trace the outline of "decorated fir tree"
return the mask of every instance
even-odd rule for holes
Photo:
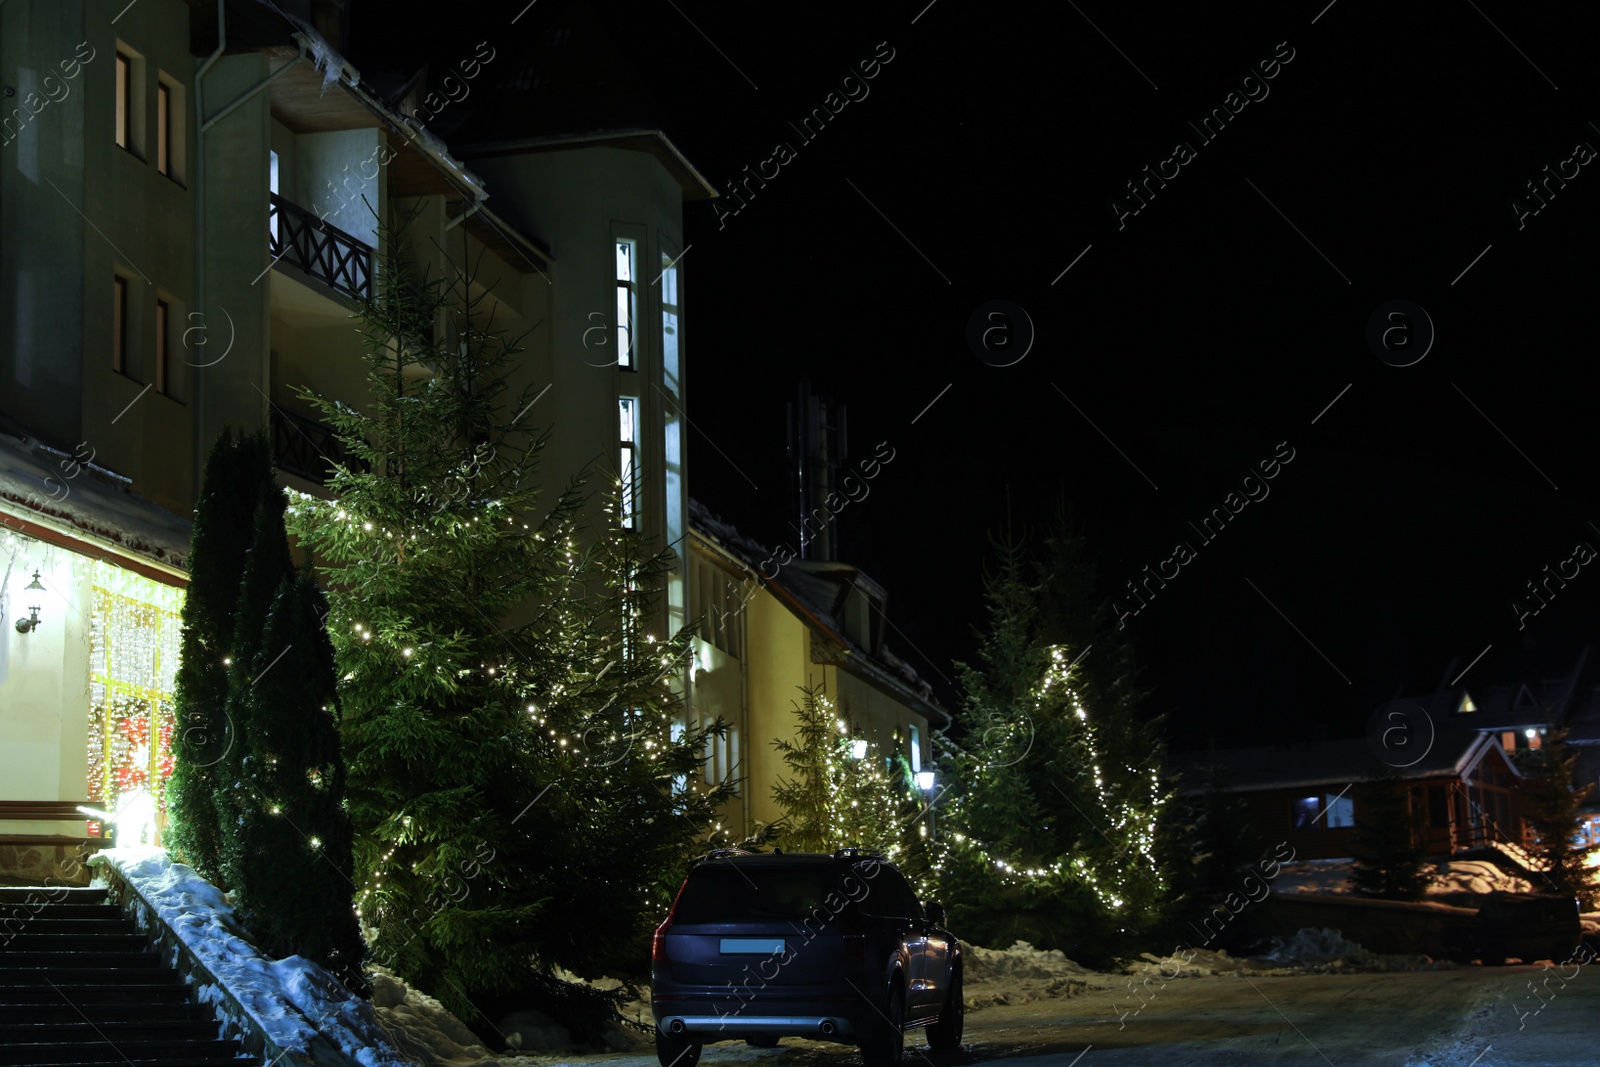
[[[173,773],[166,790],[168,823],[162,838],[175,855],[207,878],[219,879],[222,853],[222,826],[213,802],[227,762],[236,759],[237,732],[226,713],[239,586],[262,492],[273,483],[269,444],[264,433],[236,436],[225,429],[208,458],[194,518],[189,563],[190,580],[184,601],[181,657],[176,679],[176,730]]]
[[[788,776],[778,779],[771,791],[784,816],[775,826],[777,841],[788,851],[832,852],[842,848],[863,848],[881,852],[894,862],[911,865],[908,875],[916,875],[917,842],[927,834],[922,806],[907,780],[909,771],[899,754],[886,757],[872,741],[851,737],[849,727],[820,686],[801,687],[802,699],[795,706],[795,732],[793,738],[777,738],[772,743],[787,767]]]
[[[666,634],[657,602],[667,559],[617,527],[617,480],[588,508],[581,478],[555,493],[544,493],[537,468],[547,440],[524,422],[536,393],[512,389],[521,341],[494,328],[469,264],[453,264],[449,281],[419,273],[401,227],[386,229],[373,297],[358,308],[372,402],[359,409],[307,394],[335,428],[350,457],[328,481],[329,499],[300,498],[292,509],[291,528],[314,553],[325,578],[339,686],[360,917],[374,939],[372,955],[488,1034],[503,1007],[538,1005],[583,1031],[609,1012],[608,1000],[555,978],[559,966],[583,975],[637,973],[649,931],[665,911],[688,856],[728,794],[689,787],[709,735],[723,728],[682,729],[675,682],[690,644],[688,634]]]
[[[226,758],[219,762],[213,805],[222,830],[219,872],[223,884],[232,889],[242,889],[241,860],[248,856],[253,846],[240,831],[248,819],[269,803],[254,790],[255,761],[259,760],[256,741],[249,736],[252,724],[279,710],[262,708],[256,685],[264,667],[280,654],[288,654],[283,646],[267,648],[263,629],[280,585],[296,574],[284,521],[286,501],[283,490],[273,483],[261,487],[254,522],[254,534],[236,582],[235,632],[228,662],[230,683],[224,710],[236,736]]]
[[[361,965],[364,948],[353,905],[350,820],[342,805],[345,773],[337,727],[338,709],[333,651],[324,628],[325,603],[310,574],[283,578],[266,614],[260,646],[248,666],[253,679],[239,708],[247,755],[242,762],[237,828],[230,836],[238,912],[260,947],[275,956],[302,955],[324,965],[351,990],[363,994],[367,987]]]

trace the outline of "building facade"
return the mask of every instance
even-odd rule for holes
[[[526,423],[552,434],[541,477],[552,486],[587,468],[625,484],[623,525],[677,555],[661,626],[689,619],[688,574],[683,203],[716,195],[663,133],[650,129],[448,147],[426,128],[425,86],[380,100],[343,57],[339,11],[321,3],[143,1],[124,9],[76,0],[16,0],[0,7],[0,59],[13,82],[0,119],[0,323],[10,342],[0,357],[0,613],[0,880],[46,877],[102,829],[80,806],[112,811],[139,794],[159,808],[175,729],[172,701],[189,524],[206,455],[223,428],[270,428],[281,484],[314,495],[339,457],[338,443],[302,395],[306,390],[359,406],[368,388],[352,306],[370,291],[388,237],[377,219],[409,217],[404,236],[417,269],[439,277],[472,263],[473,289],[497,328],[524,342],[507,392],[538,395]],[[456,65],[469,80],[500,58],[485,41]]]

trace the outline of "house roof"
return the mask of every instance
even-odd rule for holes
[[[1343,784],[1376,778],[1393,766],[1377,755],[1366,737],[1289,745],[1275,745],[1172,755],[1168,766],[1181,775],[1185,794],[1203,791],[1210,770],[1222,770],[1228,792],[1239,792]],[[1392,768],[1404,779],[1413,780],[1464,775],[1472,770],[1491,748],[1500,748],[1495,737],[1468,729],[1446,727],[1438,729],[1422,757],[1409,766]]]
[[[1559,725],[1570,717],[1583,696],[1581,681],[1591,658],[1589,646],[1584,646],[1571,665],[1563,669],[1531,673],[1507,684],[1447,687],[1426,698],[1411,698],[1418,703],[1423,703],[1436,722],[1450,721],[1481,730],[1498,730],[1511,728]],[[1459,710],[1468,696],[1475,711]]]
[[[94,465],[91,455],[71,456],[39,441],[9,419],[0,417],[0,504],[23,525],[23,532],[38,539],[71,546],[77,551],[111,561],[167,584],[186,584],[187,577],[183,570],[190,543],[190,523],[130,489],[130,479]]]
[[[945,729],[953,722],[949,712],[933,698],[931,685],[909,664],[893,654],[886,645],[873,652],[850,638],[838,619],[844,600],[853,584],[881,593],[883,588],[857,568],[847,563],[793,560],[777,568],[773,552],[713,514],[697,500],[690,499],[690,528],[703,544],[739,566],[753,580],[764,586],[791,612],[842,650],[842,662],[919,711],[937,728]]]

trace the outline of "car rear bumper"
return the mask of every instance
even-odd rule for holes
[[[856,1032],[855,1022],[843,1015],[788,1015],[727,1013],[709,1015],[681,1014],[657,1011],[657,1024],[663,1031],[692,1040],[705,1042],[754,1036],[800,1036],[828,1040],[852,1040]]]

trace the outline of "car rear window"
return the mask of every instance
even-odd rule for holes
[[[673,916],[675,923],[799,922],[809,917],[826,918],[840,914],[850,907],[850,897],[861,898],[865,885],[845,887],[845,871],[831,867],[801,868],[776,868],[748,865],[698,868],[690,874]]]

